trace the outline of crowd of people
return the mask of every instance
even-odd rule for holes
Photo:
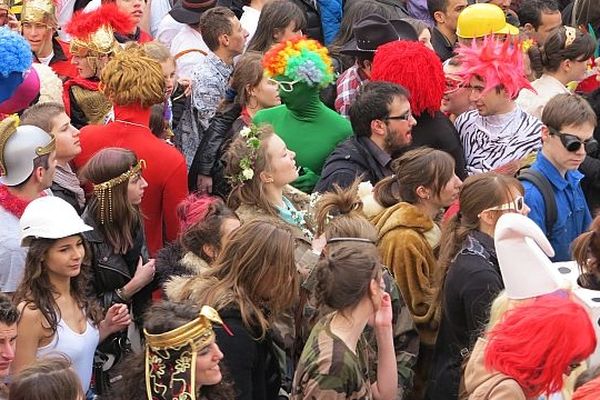
[[[214,399],[597,400],[600,396],[600,214],[600,6],[589,0],[129,0],[0,0],[0,399],[60,400],[115,399]]]

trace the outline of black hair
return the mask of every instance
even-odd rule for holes
[[[18,320],[20,315],[18,310],[15,305],[11,301],[11,300],[7,295],[0,293],[0,323],[4,324],[8,326],[16,324]]]
[[[384,118],[388,115],[390,106],[396,97],[409,98],[409,92],[403,87],[393,83],[378,81],[368,83],[362,87],[357,97],[351,106],[349,112],[350,121],[355,135],[371,137],[371,121]]]
[[[532,25],[534,29],[538,29],[541,24],[542,13],[553,13],[560,12],[558,4],[556,0],[525,0],[527,1],[522,1],[517,13],[521,26],[523,26],[528,23]]]
[[[434,16],[435,12],[440,11],[445,13],[447,9],[448,5],[448,0],[427,0],[427,5],[429,13],[431,17],[431,18],[435,20]]]

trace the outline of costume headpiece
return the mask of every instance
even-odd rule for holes
[[[411,108],[414,115],[419,116],[426,111],[432,115],[440,109],[445,87],[445,78],[441,62],[435,53],[419,42],[403,41],[394,41],[380,46],[375,54],[371,71],[371,81],[388,81],[402,86],[409,90]]]
[[[43,23],[53,28],[57,28],[56,11],[56,3],[52,0],[24,0],[21,16],[21,23]]]
[[[134,175],[139,173],[146,165],[145,160],[141,159],[128,170],[120,175],[105,182],[93,185],[93,190],[99,202],[100,208],[100,214],[101,224],[104,225],[107,221],[111,223],[113,222],[112,209],[112,188],[127,182]]]
[[[527,79],[524,72],[523,53],[521,49],[521,42],[508,40],[502,41],[491,36],[486,36],[480,45],[474,40],[470,46],[460,45],[456,51],[460,58],[462,70],[458,73],[466,84],[474,77],[482,79],[485,83],[483,94],[501,85],[506,91],[510,99],[514,99],[523,88],[535,91]]]
[[[91,52],[95,55],[104,55],[111,54],[120,47],[114,36],[115,32],[126,34],[132,31],[135,25],[129,15],[119,10],[115,3],[108,3],[93,11],[89,12],[81,12],[75,13],[73,17],[66,27],[66,32],[72,36],[70,48],[72,54],[79,54],[83,51],[87,52]]]
[[[9,186],[15,186],[20,184],[27,180],[31,175],[34,169],[34,160],[39,157],[47,155],[55,150],[55,141],[54,137],[38,127],[30,125],[26,125],[18,126],[19,122],[18,117],[11,116],[0,122],[0,183]]]
[[[501,216],[496,225],[494,238],[498,261],[507,296],[511,299],[526,299],[536,297],[554,292],[564,287],[564,281],[548,257],[554,256],[554,250],[541,229],[530,219],[523,215],[516,213],[508,213]]]
[[[311,86],[317,85],[322,87],[328,86],[334,80],[334,76],[332,62],[327,49],[315,40],[300,36],[291,39],[273,46],[263,57],[263,65],[267,76],[272,78],[284,76],[295,81],[303,82]]]
[[[233,176],[227,177],[232,185],[245,183],[243,182],[250,180],[254,177],[254,172],[253,168],[256,161],[257,153],[261,143],[259,137],[260,130],[256,125],[250,125],[252,126],[243,128],[238,134],[245,139],[248,150],[248,154],[240,160],[239,166],[240,168],[240,172]]]
[[[202,307],[199,317],[192,321],[170,331],[159,334],[151,334],[144,330],[146,340],[145,363],[145,381],[148,400],[166,400],[177,399],[196,400],[196,362],[197,352],[211,343],[215,336],[212,326],[212,322],[221,324],[231,334],[223,323],[216,310],[206,305]]]
[[[7,100],[12,96],[18,87],[23,82],[32,63],[32,54],[30,45],[24,37],[6,27],[0,27],[0,102]]]

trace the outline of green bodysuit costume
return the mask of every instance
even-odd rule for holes
[[[293,186],[309,194],[318,181],[324,162],[337,145],[352,134],[351,123],[334,111],[325,106],[319,99],[319,89],[318,85],[311,86],[303,82],[298,82],[293,85],[293,89],[290,93],[279,89],[280,96],[284,105],[262,110],[257,113],[253,120],[256,125],[267,123],[273,126],[275,132],[286,144],[288,148],[296,153],[296,163],[302,167],[299,178],[292,183]],[[277,80],[286,81],[293,81],[286,77],[281,77]]]

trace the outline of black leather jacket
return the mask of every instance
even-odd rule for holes
[[[92,272],[92,288],[106,311],[114,303],[124,302],[116,295],[116,289],[121,288],[131,280],[135,273],[140,256],[145,264],[149,258],[142,227],[138,226],[134,235],[134,247],[126,254],[117,254],[110,245],[100,230],[88,206],[81,215],[84,222],[95,229],[82,234],[87,242],[91,251]],[[150,303],[151,295],[154,286],[152,282],[132,297],[132,304],[136,325],[141,326],[143,313]]]

